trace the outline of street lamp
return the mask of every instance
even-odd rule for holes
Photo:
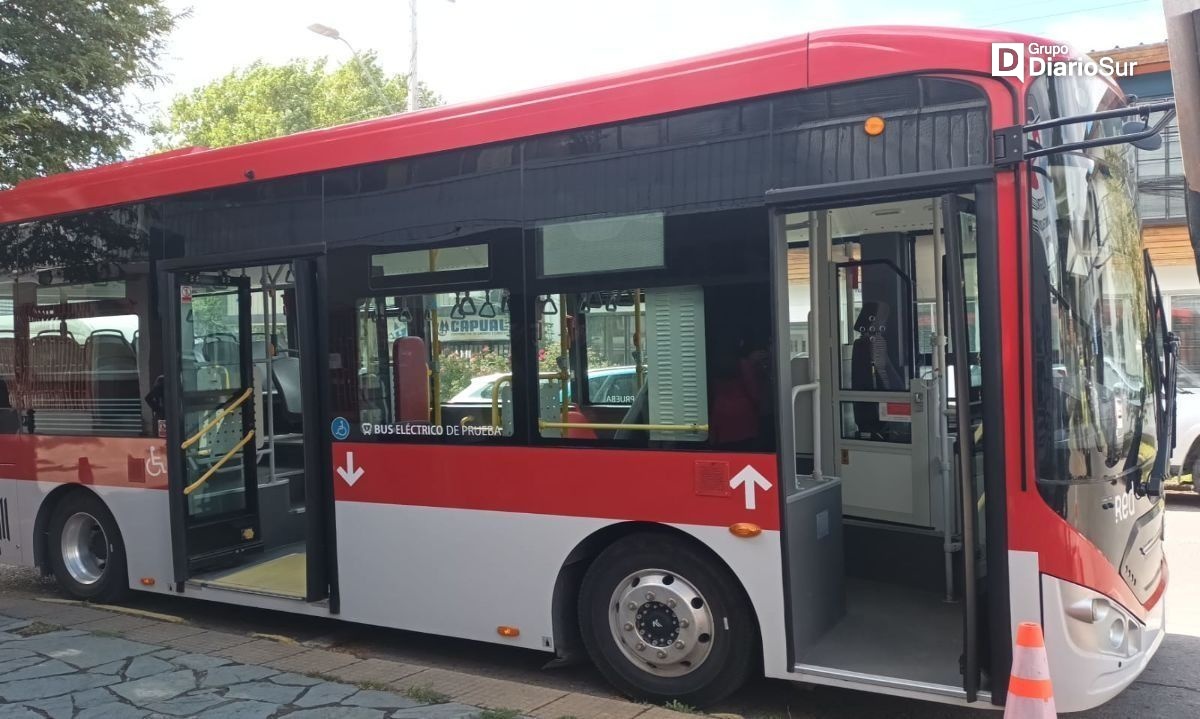
[[[418,109],[418,45],[417,0],[409,0],[410,18],[410,41],[411,49],[408,84],[408,111],[414,111]],[[446,0],[453,4],[456,0]]]
[[[371,81],[381,101],[389,112],[393,114],[397,113],[397,109],[392,105],[382,87],[361,61],[359,55],[353,46],[340,33],[337,29],[320,23],[315,23],[308,26],[308,30],[316,34],[342,42],[350,51],[354,60],[358,65],[360,69]],[[412,93],[410,90],[410,109]]]

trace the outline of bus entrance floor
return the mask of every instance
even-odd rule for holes
[[[907,587],[853,578],[846,578],[846,615],[813,644],[799,659],[800,663],[956,687],[961,686],[962,680],[959,670],[959,658],[962,652],[962,608],[960,603],[947,603],[941,595]]]
[[[297,543],[260,555],[250,562],[236,567],[223,569],[192,577],[189,581],[198,585],[302,600],[307,594],[306,559],[305,544]]]

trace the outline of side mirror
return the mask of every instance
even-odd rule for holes
[[[1163,143],[1161,133],[1157,133],[1152,135],[1133,140],[1131,144],[1140,149],[1151,151],[1156,150],[1161,148]],[[1122,129],[1122,135],[1134,135],[1145,132],[1150,129],[1148,122],[1137,120],[1123,122]]]

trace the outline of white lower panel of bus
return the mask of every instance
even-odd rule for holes
[[[1116,696],[1137,678],[1157,651],[1165,636],[1165,597],[1159,599],[1144,623],[1137,620],[1100,594],[1081,586],[1043,574],[1041,578],[1045,639],[1058,712],[1083,711],[1097,706]],[[1089,606],[1095,598],[1107,604],[1107,612],[1102,620],[1089,621],[1081,611],[1068,612],[1072,607]]]
[[[552,600],[555,581],[572,550],[595,531],[618,522],[605,519],[341,501],[336,503],[338,536],[337,549],[342,618],[352,621],[545,650],[554,650]],[[794,678],[787,672],[779,532],[766,531],[754,538],[736,538],[724,527],[672,525],[700,540],[725,561],[744,585],[758,615],[764,642],[764,663],[768,676]],[[498,626],[519,627],[520,635],[512,639],[498,636]]]
[[[163,490],[92,485],[86,487],[102,499],[116,520],[126,547],[127,563],[130,586],[136,589],[148,590],[141,582],[142,577],[156,580],[150,591],[169,592],[173,574],[170,524],[167,492]],[[0,563],[32,565],[35,558],[33,546],[35,523],[43,502],[62,483],[0,479],[0,497],[8,507],[10,540],[0,543]]]

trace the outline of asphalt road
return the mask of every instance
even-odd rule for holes
[[[216,628],[277,634],[337,647],[353,653],[446,668],[566,690],[606,696],[614,696],[599,674],[587,664],[544,670],[547,654],[494,645],[240,608],[181,598],[139,594],[128,603],[143,609],[183,616],[195,623]],[[1154,660],[1136,683],[1104,707],[1074,716],[1092,719],[1193,719],[1200,716],[1200,497],[1172,498],[1168,512],[1167,549],[1171,570],[1167,599],[1169,634]],[[711,712],[733,712],[750,718],[835,719],[870,716],[918,719],[966,719],[999,716],[993,712],[961,708],[825,687],[808,687],[789,682],[757,680]],[[56,586],[27,569],[0,567],[0,592],[14,590],[58,595]]]

